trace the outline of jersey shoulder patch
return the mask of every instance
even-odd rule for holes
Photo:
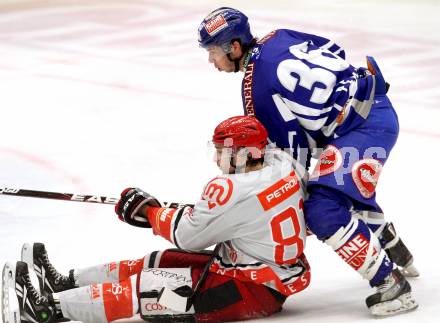
[[[227,204],[231,199],[232,193],[233,195],[234,185],[231,179],[227,177],[223,176],[218,176],[213,179],[206,185],[201,197],[201,200],[207,201],[208,207],[211,210],[218,207],[221,207]]]

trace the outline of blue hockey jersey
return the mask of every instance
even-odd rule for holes
[[[280,148],[291,149],[292,155],[302,163],[308,165],[311,154],[315,148],[322,148],[329,140],[345,134],[365,121],[370,111],[375,91],[375,77],[363,69],[356,69],[345,61],[345,53],[342,48],[327,39],[318,36],[280,28],[270,33],[259,41],[245,61],[245,73],[242,85],[242,97],[245,114],[254,115],[264,124],[268,131],[270,140]]]

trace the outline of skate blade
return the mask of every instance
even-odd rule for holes
[[[416,267],[412,264],[405,266],[400,269],[402,273],[405,277],[413,278],[415,277],[419,277],[420,275],[420,274]]]
[[[21,323],[20,314],[18,306],[12,306],[14,302],[10,297],[11,289],[15,295],[15,267],[9,263],[6,263],[3,269],[2,276],[2,318],[4,323]],[[18,300],[16,304],[18,305]]]
[[[22,247],[21,254],[21,261],[26,262],[28,266],[29,269],[33,269],[34,268],[33,257],[33,247],[32,245],[28,243],[24,243]]]
[[[374,316],[381,317],[390,316],[415,310],[418,306],[418,304],[414,298],[412,297],[411,293],[406,293],[394,300],[377,304],[369,308],[371,312]]]

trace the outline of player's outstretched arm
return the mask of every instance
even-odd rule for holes
[[[125,190],[121,196],[121,201],[116,208],[116,212],[121,220],[134,225],[152,228],[154,235],[160,235],[181,249],[195,251],[199,251],[223,241],[230,240],[238,232],[237,228],[240,221],[240,217],[229,216],[227,211],[234,205],[240,194],[233,189],[233,183],[225,177],[217,177],[211,180],[205,188],[202,198],[195,205],[178,205],[174,207],[163,206],[151,195],[138,189]]]

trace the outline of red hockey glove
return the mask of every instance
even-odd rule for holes
[[[118,216],[120,220],[134,226],[147,228],[151,228],[151,226],[147,219],[146,215],[138,213],[142,206],[146,205],[153,206],[160,206],[160,203],[153,196],[146,192],[145,192],[138,188],[126,188],[121,194],[121,198],[115,207],[115,211]]]

